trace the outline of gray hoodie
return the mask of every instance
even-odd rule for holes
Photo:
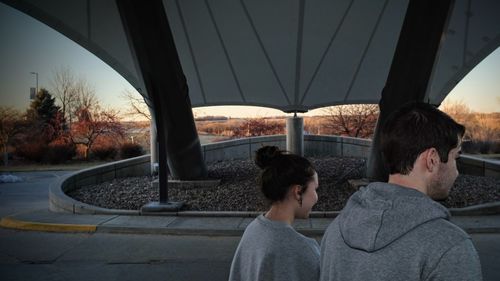
[[[321,272],[320,280],[482,280],[479,258],[469,236],[462,230],[449,221],[449,213],[447,209],[424,194],[416,190],[386,183],[372,183],[351,196],[342,212],[328,227],[322,240],[320,264]]]
[[[269,220],[264,215],[260,215],[254,221],[249,224],[244,233],[238,246],[231,265],[229,281],[314,281],[318,280],[319,274],[319,246],[316,240],[307,237],[297,232],[289,225],[283,222]]]

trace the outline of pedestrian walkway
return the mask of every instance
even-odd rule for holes
[[[144,234],[196,235],[221,236],[241,236],[246,226],[255,218],[247,216],[235,216],[240,213],[223,213],[224,216],[214,216],[211,212],[209,217],[198,211],[198,216],[150,215],[83,215],[52,212],[45,209],[24,212],[8,216],[1,219],[0,226],[8,228],[27,230],[59,232],[90,232]],[[500,215],[492,215],[488,216],[460,216],[452,217],[451,221],[459,226],[469,233],[500,233]],[[322,236],[325,230],[334,218],[316,217],[303,220],[296,220],[294,227],[300,232],[309,236]]]

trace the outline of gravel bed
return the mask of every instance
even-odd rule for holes
[[[217,187],[192,189],[180,189],[169,187],[169,200],[174,201],[181,201],[185,203],[182,210],[201,211],[263,211],[268,208],[268,204],[259,191],[256,179],[260,171],[251,160],[234,160],[210,164],[208,168],[210,178],[222,179]],[[158,190],[151,187],[151,183],[154,177],[145,176],[116,179],[96,185],[85,186],[73,191],[68,195],[79,201],[105,208],[136,210],[150,201],[158,201]],[[348,179],[361,178],[365,159],[357,158],[329,157],[325,158],[310,158],[319,175],[319,187],[318,191],[319,199],[313,210],[318,211],[330,211],[341,210],[344,206],[346,201],[355,190],[347,183]],[[500,179],[465,175],[460,175],[456,181],[448,199],[440,203],[447,207],[463,207],[490,202],[500,201]]]

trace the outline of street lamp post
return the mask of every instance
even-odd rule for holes
[[[30,72],[30,74],[34,74],[36,77],[36,91],[35,96],[38,92],[38,73],[36,72]]]

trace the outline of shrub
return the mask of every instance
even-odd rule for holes
[[[238,128],[233,129],[233,137],[244,137],[259,136],[268,135],[283,134],[285,131],[285,125],[284,120],[279,121],[270,121],[259,119],[251,119],[240,125]]]
[[[115,159],[118,153],[118,149],[116,147],[110,146],[97,146],[92,149],[92,156],[100,160],[102,160]]]
[[[37,162],[41,162],[43,159],[48,147],[47,144],[43,143],[35,142],[31,142],[33,143],[23,143],[16,146],[16,155],[27,160],[29,160]]]
[[[468,153],[473,154],[477,153],[478,149],[475,144],[475,143],[470,140],[464,140],[461,146],[462,146],[462,150],[464,153]]]
[[[43,160],[52,164],[56,164],[64,162],[73,158],[76,154],[76,146],[72,143],[68,141],[62,139],[58,139],[50,143],[48,146],[47,152]]]
[[[496,141],[483,141],[479,140],[477,141],[464,141],[462,144],[462,150],[467,153],[474,154],[496,154],[500,153],[500,142]]]
[[[493,144],[489,141],[478,141],[479,146],[479,150],[480,154],[486,154],[490,153],[490,149],[492,145]]]
[[[491,153],[496,154],[500,154],[500,141],[497,141],[492,144]]]
[[[143,148],[139,144],[131,143],[123,143],[120,150],[120,155],[122,159],[124,159],[139,156],[144,154],[144,152]]]
[[[85,159],[86,148],[85,146],[81,144],[77,144],[76,147],[76,158],[79,159]]]

